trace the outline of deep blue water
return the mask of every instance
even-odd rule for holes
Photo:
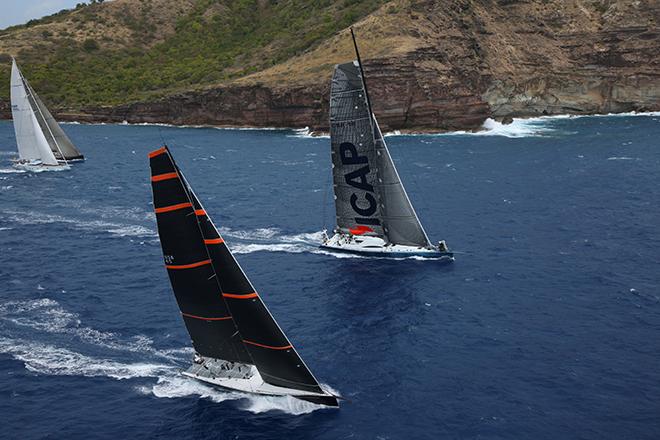
[[[392,136],[387,140],[417,212],[433,240],[445,239],[459,253],[453,265],[430,261],[335,257],[315,249],[321,227],[331,227],[329,139],[303,137],[289,130],[256,131],[109,125],[65,125],[66,130],[88,159],[63,172],[15,173],[10,162],[15,146],[11,122],[0,123],[0,437],[9,438],[440,439],[660,439],[660,116],[544,119],[495,128],[494,135]],[[187,367],[192,352],[163,265],[152,212],[147,153],[164,139],[247,273],[315,376],[350,399],[338,410],[313,410],[284,399],[249,398],[216,390],[179,376],[176,370]]]

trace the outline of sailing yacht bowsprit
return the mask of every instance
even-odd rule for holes
[[[19,155],[19,162],[53,166],[70,161],[85,159],[59,125],[20,71],[14,59],[12,59],[11,84],[11,97],[12,113]]]
[[[351,29],[357,60],[336,66],[332,80],[330,103],[330,126],[334,189],[337,226],[332,237],[325,236],[321,246],[330,250],[384,256],[410,256],[415,255],[453,259],[443,240],[437,245],[431,244],[410,202],[391,157],[375,116],[372,111],[366,82],[355,38]]]
[[[274,319],[242,270],[174,161],[166,146],[149,154],[154,204],[159,234],[167,270],[176,299],[196,353],[192,365],[184,375],[224,388],[263,395],[290,396],[321,405],[338,406],[337,397],[323,390]]]

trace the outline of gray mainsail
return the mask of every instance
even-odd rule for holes
[[[368,94],[359,61],[336,65],[332,81],[330,103],[330,126],[337,225],[340,232],[379,236],[391,243],[424,247],[432,247],[403,187],[375,117],[371,111]]]
[[[37,118],[55,155],[58,159],[62,159],[62,154],[64,159],[71,160],[83,159],[84,157],[72,142],[34,91],[28,83],[27,85],[38,109],[35,113],[37,114]]]
[[[25,78],[22,78],[26,88],[29,91],[28,96],[38,122],[48,142],[48,143],[56,158],[60,160],[71,160],[84,159],[84,157],[71,141]]]
[[[336,66],[331,84],[330,113],[331,150],[333,166],[333,175],[337,226],[342,233],[358,233],[386,237],[380,209],[379,197],[376,191],[377,180],[376,171],[376,152],[373,128],[364,88],[356,65],[352,62]]]

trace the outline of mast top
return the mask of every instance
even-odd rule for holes
[[[369,111],[370,115],[373,115],[373,113],[365,75],[360,55],[358,47],[356,40],[355,34],[352,27],[350,27],[350,30],[357,59],[362,81],[364,86],[365,93],[367,104]]]

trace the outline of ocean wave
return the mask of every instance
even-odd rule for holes
[[[2,168],[4,169],[0,169],[0,174],[11,174],[22,173],[26,173],[27,171],[23,169],[9,168]]]
[[[501,136],[511,138],[536,137],[543,137],[556,131],[553,128],[546,126],[546,121],[541,118],[535,118],[521,119],[515,118],[510,124],[505,124],[489,118],[482,124],[482,130],[473,132],[465,131],[457,131],[437,134],[433,136]]]
[[[324,133],[323,134],[313,131],[308,127],[297,129],[290,129],[292,133],[287,135],[287,137],[301,138],[316,139],[329,139],[331,135]]]
[[[622,156],[618,157],[614,156],[615,157],[608,157],[607,159],[608,161],[621,160],[639,160],[641,159],[637,158]]]

